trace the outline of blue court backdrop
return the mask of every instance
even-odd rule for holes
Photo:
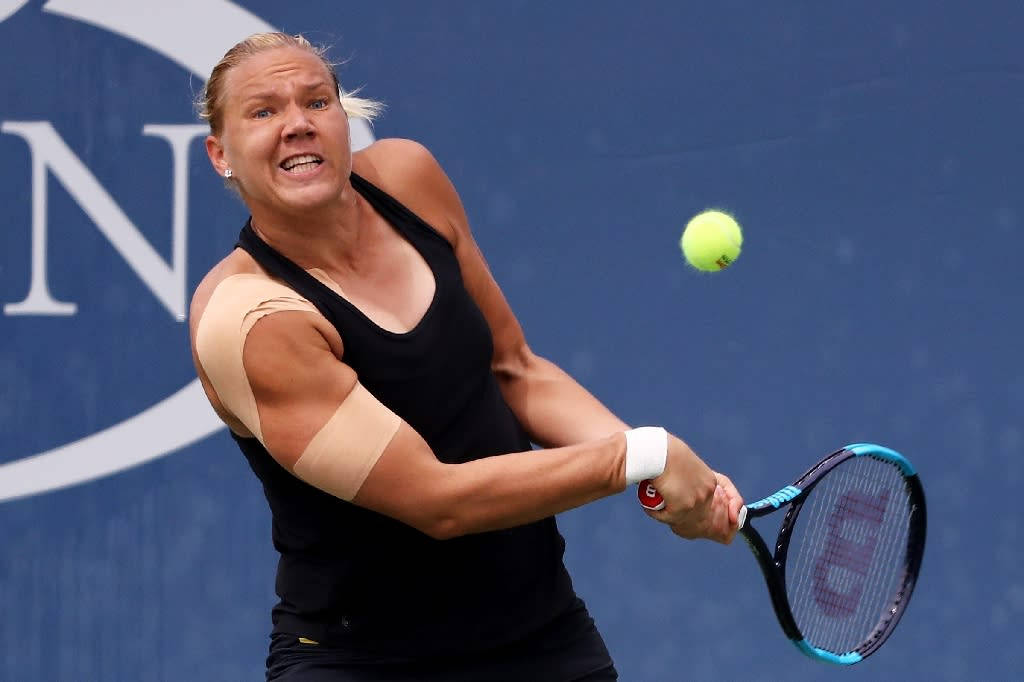
[[[844,670],[805,660],[778,630],[757,567],[742,542],[729,547],[682,541],[641,513],[631,492],[561,515],[569,567],[627,681],[722,680],[1009,680],[1021,669],[1024,598],[1019,503],[1024,449],[1024,373],[1020,358],[1024,199],[1021,192],[1024,106],[1023,4],[1015,1],[887,2],[380,2],[175,0],[0,0],[0,305],[0,680],[257,680],[263,675],[275,565],[262,489],[197,393],[182,315],[196,282],[231,246],[246,215],[208,166],[191,100],[220,54],[251,31],[277,27],[331,45],[343,83],[389,105],[371,134],[415,138],[430,147],[458,186],[480,244],[535,350],[562,365],[631,424],[664,424],[732,478],[749,499],[771,493],[820,457],[849,442],[874,441],[901,451],[919,467],[930,505],[929,535],[920,584],[891,642],[863,664]],[[726,272],[703,276],[685,267],[676,243],[687,218],[708,206],[731,210],[745,226],[744,253]]]

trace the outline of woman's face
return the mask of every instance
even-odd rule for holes
[[[282,47],[259,53],[248,58],[229,71],[224,81],[223,114],[220,135],[207,137],[207,152],[220,175],[229,167],[245,202],[253,214],[287,216],[315,211],[338,197],[348,181],[351,169],[351,154],[347,116],[341,107],[332,77],[318,57],[300,48]]]

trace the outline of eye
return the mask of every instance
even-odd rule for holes
[[[318,98],[310,103],[310,107],[314,109],[323,109],[327,108],[328,104],[327,98]]]
[[[271,114],[269,109],[264,108],[256,110],[253,114],[252,117],[256,119],[263,119],[268,118]]]

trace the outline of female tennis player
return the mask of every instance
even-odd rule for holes
[[[409,140],[382,140],[355,154],[350,149],[348,117],[371,117],[378,105],[343,92],[325,54],[300,36],[260,33],[234,46],[213,71],[202,96],[201,113],[211,126],[206,146],[213,167],[240,196],[251,214],[234,249],[202,280],[192,300],[190,329],[196,369],[210,400],[263,484],[273,517],[273,542],[280,555],[267,677],[272,680],[609,680],[618,677],[604,643],[562,564],[564,543],[552,515],[625,490],[628,484],[652,478],[667,505],[649,513],[682,537],[731,542],[742,500],[728,478],[711,470],[683,441],[654,426],[631,429],[558,367],[534,354],[476,245],[455,189],[428,150]]]

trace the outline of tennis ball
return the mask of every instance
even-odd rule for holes
[[[740,254],[742,242],[742,234],[740,226],[733,217],[724,212],[716,210],[707,210],[692,218],[685,227],[680,242],[680,246],[687,261],[698,270],[711,272],[721,270],[729,266]]]

